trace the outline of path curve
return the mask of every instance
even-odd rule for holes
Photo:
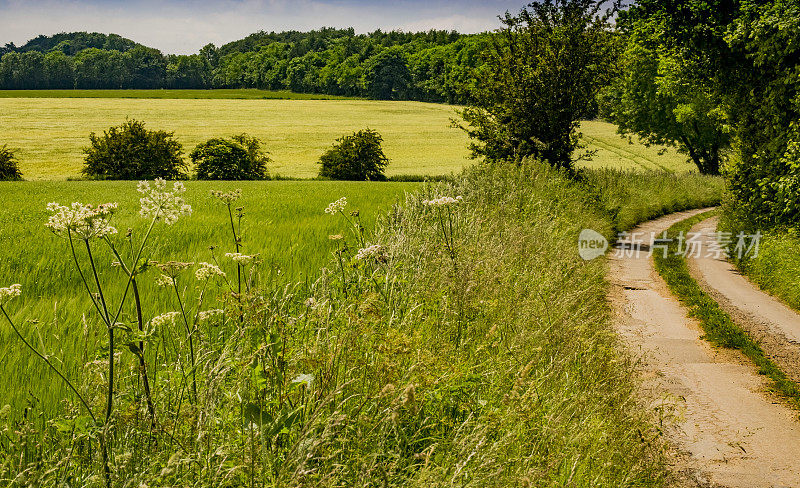
[[[612,252],[610,258],[611,302],[617,318],[615,327],[628,349],[641,358],[644,392],[654,409],[674,411],[676,421],[666,430],[672,442],[684,454],[685,464],[680,470],[688,475],[695,486],[719,486],[737,488],[800,486],[800,423],[796,422],[797,413],[767,396],[765,378],[758,375],[752,364],[738,352],[714,348],[701,338],[702,332],[695,320],[688,317],[686,309],[671,294],[654,268],[652,260],[644,250],[638,259],[634,253]],[[675,223],[702,212],[702,210],[674,214],[647,223],[633,230],[631,234],[652,244],[651,233],[659,234]]]
[[[699,239],[701,250],[699,256],[693,255],[688,261],[690,272],[704,290],[711,295],[723,309],[761,345],[768,357],[778,364],[783,371],[796,382],[800,382],[800,314],[776,298],[759,289],[722,256],[707,252],[716,240],[717,217],[701,221],[690,230],[703,236]]]

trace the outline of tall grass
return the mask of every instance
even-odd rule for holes
[[[577,235],[587,226],[610,236],[618,224],[581,185],[545,165],[529,162],[520,166],[475,167],[448,182],[428,183],[372,225],[353,204],[333,206],[328,218],[340,228],[327,243],[334,256],[316,281],[306,286],[288,286],[269,279],[267,269],[246,265],[246,293],[220,291],[216,306],[225,314],[193,328],[160,327],[145,335],[147,370],[152,374],[155,415],[148,413],[142,394],[141,371],[132,353],[121,347],[113,360],[118,362],[115,415],[101,433],[108,439],[111,485],[120,486],[530,486],[662,486],[669,482],[660,433],[635,395],[634,368],[619,350],[610,325],[603,260],[584,262],[577,255]],[[66,395],[60,414],[45,419],[34,403],[24,418],[12,419],[4,408],[0,440],[0,477],[6,484],[96,486],[105,483],[97,449],[98,426],[86,420],[75,397]],[[69,356],[47,351],[74,374],[74,382],[93,408],[103,405],[108,357],[98,353],[101,343],[86,340],[87,348]],[[81,339],[98,334],[98,317],[88,308],[83,315],[58,317]],[[147,318],[174,309],[175,300],[164,297],[145,306]],[[35,298],[5,304],[16,321],[24,321]],[[198,303],[191,275],[181,278],[186,303]],[[212,225],[202,214],[228,214],[221,208],[196,208],[193,218]],[[661,184],[657,179],[636,180],[622,176],[618,185]],[[695,188],[674,185],[665,205]],[[231,252],[235,241],[220,234],[217,252]],[[243,230],[272,224],[249,219],[245,204]],[[143,294],[159,294],[148,275],[142,277]],[[196,368],[186,371],[191,335]],[[132,303],[125,308],[128,322],[136,316]],[[121,278],[119,269],[102,277],[111,281]],[[224,268],[233,281],[236,269],[227,261]],[[150,259],[164,260],[156,246]]]
[[[747,235],[752,235],[758,232],[762,233],[759,243],[758,256],[747,255],[739,259],[734,254],[733,261],[739,269],[761,288],[779,298],[793,308],[800,310],[800,229],[760,229],[749,223],[749,219],[732,208],[731,204],[727,203],[723,209],[720,220],[719,230],[735,236],[742,232]]]

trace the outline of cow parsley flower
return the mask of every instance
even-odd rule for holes
[[[227,205],[229,205],[241,198],[242,194],[242,189],[237,189],[230,192],[224,192],[217,190],[211,190],[211,195],[216,198],[220,200]]]
[[[22,291],[20,284],[13,284],[8,287],[0,288],[0,305],[1,305],[10,300],[21,295]]]
[[[257,255],[247,255],[239,253],[226,253],[225,256],[231,259],[236,263],[240,265],[247,265],[253,262]]]
[[[437,199],[427,200],[423,200],[423,205],[434,207],[441,207],[455,204],[459,203],[463,200],[463,196],[456,196],[455,198],[448,196],[443,196]]]
[[[69,207],[53,202],[47,204],[47,210],[52,213],[45,225],[50,230],[59,237],[66,238],[71,235],[87,240],[96,237],[103,237],[117,233],[117,229],[109,225],[109,220],[118,207],[117,203],[107,203],[96,206],[75,202]]]
[[[202,311],[198,314],[198,318],[200,321],[204,321],[215,318],[219,316],[224,316],[224,310],[220,309],[210,309],[212,310]]]
[[[155,279],[155,285],[163,287],[171,287],[175,285],[175,278],[164,274]]]
[[[312,374],[298,374],[292,381],[292,383],[299,384],[305,383],[309,388],[315,379],[315,376]]]
[[[385,261],[387,256],[386,255],[386,250],[381,245],[375,244],[359,250],[356,255],[356,259],[363,260],[374,259],[380,261]]]
[[[165,325],[170,324],[174,325],[174,321],[180,314],[180,312],[168,312],[157,316],[152,319],[150,323],[152,327],[161,327]]]
[[[347,204],[346,197],[342,197],[334,202],[330,203],[326,209],[325,208],[325,213],[332,215],[343,211]]]
[[[174,182],[172,190],[167,190],[167,182],[162,179],[156,179],[152,183],[145,181],[139,181],[138,190],[143,196],[140,200],[141,207],[140,212],[141,217],[159,220],[163,220],[165,224],[170,225],[174,224],[182,216],[192,214],[192,209],[181,196],[186,191],[183,183],[178,181]]]
[[[224,277],[225,273],[217,266],[213,264],[202,262],[199,268],[195,271],[195,276],[197,280],[202,281],[208,280],[214,277],[219,276]]]
[[[174,279],[183,271],[193,266],[195,264],[192,262],[185,262],[170,261],[162,263],[154,262],[151,263],[161,270],[164,275]]]

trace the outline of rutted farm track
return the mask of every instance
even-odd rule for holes
[[[688,316],[687,311],[671,293],[654,268],[652,260],[643,251],[638,257],[633,253],[616,253],[610,258],[611,299],[617,318],[617,329],[624,342],[641,361],[646,399],[656,408],[673,416],[676,422],[668,422],[668,435],[682,454],[680,470],[689,486],[760,487],[800,486],[800,424],[797,412],[776,400],[767,390],[767,381],[746,358],[737,351],[715,348],[701,338],[702,332],[697,322]],[[800,316],[788,309],[777,311],[781,304],[758,290],[725,263],[700,259],[690,265],[702,284],[726,308],[735,303],[742,308],[734,317],[750,317],[748,324],[760,324],[758,329],[743,325],[759,342],[768,338],[791,349],[794,326],[800,331]],[[651,233],[659,234],[673,224],[703,212],[699,210],[679,213],[649,222],[633,230],[649,246]],[[707,230],[716,225],[713,221],[697,226]],[[620,242],[619,246],[630,247],[632,243]],[[739,280],[732,289],[731,282]]]

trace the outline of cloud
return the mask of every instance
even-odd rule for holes
[[[0,43],[13,42],[19,45],[40,34],[76,31],[93,31],[119,34],[167,53],[192,53],[210,41],[219,45],[258,31],[307,30],[323,27],[354,27],[357,32],[368,32],[379,28],[385,30],[399,29],[409,31],[436,29],[453,29],[463,32],[478,32],[498,27],[497,15],[507,10],[517,11],[523,3],[506,0],[481,1],[467,0],[458,2],[435,0],[368,1],[364,0],[184,0],[176,2],[149,0],[27,0],[0,0]]]

